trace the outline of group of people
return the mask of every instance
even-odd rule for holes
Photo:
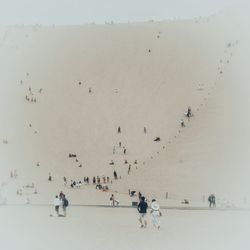
[[[137,207],[137,209],[139,213],[139,217],[140,227],[142,228],[146,228],[147,226],[147,216],[148,204],[144,196],[141,196],[140,201]],[[152,199],[150,209],[151,209],[150,212],[152,219],[152,223],[155,228],[160,229],[160,216],[162,216],[162,213],[161,213],[159,204],[157,203],[155,199]]]
[[[67,214],[66,211],[69,204],[69,202],[66,198],[66,195],[61,191],[59,195],[56,195],[54,201],[54,205],[56,213],[57,216],[61,216],[66,217]],[[62,208],[63,212],[63,214],[60,214],[60,210],[59,212],[60,207]]]

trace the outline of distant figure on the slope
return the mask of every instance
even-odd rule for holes
[[[160,210],[159,204],[157,203],[155,199],[153,199],[151,204],[151,208],[152,222],[154,226],[155,227],[159,229],[160,229],[160,224],[159,217],[163,215],[162,214]]]
[[[116,171],[113,172],[114,179],[117,179],[118,176]]]
[[[94,175],[93,180],[92,182],[94,183],[92,184],[96,184],[96,177]]]
[[[68,200],[67,200],[65,195],[63,195],[62,200],[62,205],[64,216],[65,218],[67,214],[66,211],[66,210],[69,204]]]
[[[185,127],[185,125],[184,120],[181,120],[181,127]]]
[[[39,167],[40,166],[40,162],[37,162],[36,166]]]
[[[189,105],[186,115],[189,119],[192,115],[191,107]]]
[[[67,186],[67,178],[64,176],[63,178],[64,186]]]
[[[112,207],[117,206],[118,206],[119,202],[119,201],[115,199],[114,194],[112,194],[110,198],[110,206],[114,206]]]
[[[130,174],[131,170],[131,165],[129,163],[128,172],[128,176]]]
[[[49,174],[48,181],[52,181],[52,177],[50,173]]]
[[[136,195],[136,191],[135,190],[131,191],[129,189],[129,195],[130,197],[134,197]]]
[[[121,148],[122,144],[123,143],[119,142],[119,148]]]
[[[114,165],[114,161],[112,159],[111,162],[110,161],[109,165]]]
[[[127,153],[126,149],[125,147],[123,151],[124,155],[126,155],[126,151]]]
[[[160,137],[156,137],[154,140],[155,142],[159,142],[160,141]]]
[[[144,134],[148,133],[147,132],[147,130],[145,126],[144,128]]]
[[[124,164],[128,164],[128,162],[125,158]]]
[[[107,178],[107,183],[111,182],[110,181],[109,175]]]
[[[89,89],[89,93],[92,93],[92,89],[90,87]]]
[[[57,216],[59,216],[59,208],[61,204],[61,202],[57,195],[56,196],[54,200],[54,205]]]
[[[151,50],[151,49],[149,49],[148,51],[150,54]]]
[[[214,195],[215,194],[211,194],[208,198],[209,204],[210,209],[212,206],[215,207],[216,207],[216,199]]]
[[[81,82],[77,83],[80,85],[83,83]]]
[[[141,228],[145,227],[146,229],[147,225],[147,221],[146,218],[148,206],[147,202],[145,201],[145,197],[141,197],[139,204],[138,203],[137,209],[139,213],[139,221],[141,225]]]
[[[117,132],[120,133],[121,133],[121,127],[119,125]]]
[[[135,159],[134,164],[137,165],[138,163],[137,159],[136,161]]]
[[[42,88],[40,88],[38,92],[41,93],[42,93]]]

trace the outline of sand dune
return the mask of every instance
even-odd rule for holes
[[[88,25],[72,27],[13,26],[0,28],[0,84],[0,110],[1,114],[0,135],[2,142],[0,146],[1,161],[0,169],[2,196],[7,197],[8,202],[25,202],[28,196],[32,203],[42,201],[48,204],[57,190],[65,190],[70,196],[71,202],[87,202],[89,193],[98,202],[105,200],[107,195],[95,190],[93,186],[84,186],[78,191],[63,186],[63,175],[69,180],[81,179],[85,176],[103,175],[112,177],[114,169],[122,179],[114,182],[110,188],[124,196],[129,189],[139,190],[149,196],[164,199],[165,193],[169,192],[169,198],[178,201],[187,198],[193,201],[200,201],[212,192],[222,199],[226,199],[238,204],[247,203],[249,184],[248,178],[249,152],[249,116],[246,109],[249,103],[248,70],[248,37],[245,32],[245,22],[234,18],[226,19],[224,15],[188,21],[103,25]],[[190,104],[195,115],[188,121],[183,115]],[[23,185],[34,183],[39,194],[35,195],[30,190],[23,189]],[[15,180],[8,177],[15,168],[19,175]],[[123,163],[126,159],[132,166],[131,174],[127,174],[128,166]],[[20,187],[26,194],[17,198],[16,191]],[[69,153],[77,154],[79,162],[68,157]],[[127,155],[123,155],[123,148],[118,148],[119,141],[127,150]],[[48,172],[54,177],[52,183],[48,182]],[[180,122],[182,118],[187,126],[181,129]],[[152,141],[157,137],[161,137],[160,143]],[[115,163],[113,167],[108,164],[111,160]],[[116,133],[119,125],[122,133]],[[145,126],[148,133],[142,132]],[[133,162],[138,161],[137,169]]]

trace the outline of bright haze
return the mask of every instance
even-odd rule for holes
[[[104,1],[98,0],[30,0],[0,0],[0,24],[3,25],[23,24],[30,25],[34,24],[51,25],[75,25],[93,22],[100,23],[105,23],[106,21],[123,22],[121,23],[154,20],[161,20],[179,18],[183,19],[201,16],[207,16],[215,13],[234,4],[240,2],[235,0],[151,0],[128,0],[124,1],[120,0],[106,0]]]

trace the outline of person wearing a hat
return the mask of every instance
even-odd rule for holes
[[[159,217],[162,216],[159,205],[156,201],[157,200],[153,199],[151,204],[151,208],[152,222],[155,227],[159,229],[160,229],[160,224]]]

